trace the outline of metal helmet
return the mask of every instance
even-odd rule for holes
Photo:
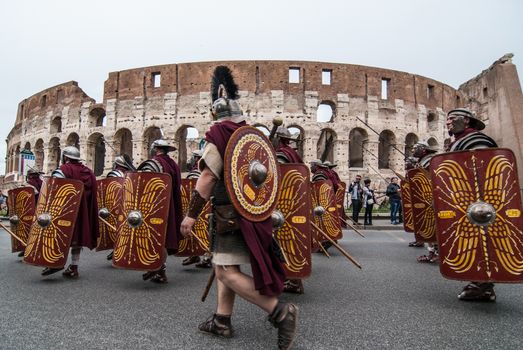
[[[62,152],[62,157],[65,157],[69,159],[76,160],[80,160],[80,153],[79,149],[74,146],[68,146],[64,148]]]
[[[469,118],[469,126],[477,130],[482,130],[486,127],[485,126],[484,122],[479,119],[472,111],[466,108],[457,108],[448,112],[447,116],[453,115],[457,115],[462,116]]]
[[[437,147],[429,145],[428,142],[424,141],[418,141],[413,147],[413,156],[417,158],[419,158],[423,155],[423,151],[427,153],[435,153],[438,151]]]
[[[136,170],[129,155],[125,154],[123,154],[115,157],[114,165],[116,166],[116,165],[126,169],[129,170],[133,171]]]
[[[337,167],[337,164],[335,163],[331,163],[330,161],[326,161],[322,164],[325,166],[331,169]]]
[[[195,158],[201,158],[203,155],[203,150],[197,149],[199,150],[196,150],[192,151],[192,156]]]
[[[225,66],[218,66],[214,71],[211,84],[211,93],[213,104],[212,102],[211,112],[214,118],[217,119],[242,115],[240,104],[235,100],[239,98],[238,91],[238,87],[235,82],[231,72],[229,68]]]
[[[155,140],[151,145],[151,150],[153,150],[155,148],[162,149],[166,151],[167,152],[175,151],[177,148],[174,146],[169,144],[166,140],[162,139],[157,139],[159,140]]]
[[[322,164],[322,161],[319,159],[315,159],[310,162],[311,166]]]
[[[279,125],[276,131],[276,136],[280,138],[293,139],[294,139],[290,132],[287,128],[282,125]]]

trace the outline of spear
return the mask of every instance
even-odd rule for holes
[[[0,222],[0,227],[1,227],[9,234],[14,238],[17,240],[25,247],[28,245],[20,238],[14,233],[5,226]]]
[[[360,264],[346,251],[339,245],[327,234],[319,227],[313,222],[311,220],[311,225],[319,232],[321,233],[324,238],[325,238],[336,248],[350,261],[359,268],[361,269],[362,268]]]
[[[403,152],[399,149],[393,144],[390,143],[383,139],[381,135],[369,125],[364,121],[358,117],[356,117],[357,119],[365,125],[371,130],[378,135],[380,141],[382,141],[386,144],[392,147],[405,157],[406,157],[405,153]]]
[[[382,162],[382,161],[379,157],[375,155],[364,147],[363,143],[360,143],[361,146],[364,151],[371,155],[380,162]],[[401,179],[403,181],[407,180],[406,179],[405,177],[397,172],[393,169],[389,169],[393,171],[395,175]],[[387,181],[378,171],[370,165],[368,166],[376,172],[377,172],[380,177]]]

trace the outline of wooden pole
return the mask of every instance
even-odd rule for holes
[[[1,227],[9,234],[14,238],[17,240],[25,247],[28,245],[20,238],[14,233],[5,226],[0,222],[0,227]]]
[[[332,243],[334,247],[335,247],[349,260],[360,269],[362,268],[360,264],[347,252],[339,245],[327,234],[313,222],[311,222],[311,223],[315,229],[319,231],[323,236],[325,238]]]
[[[100,216],[99,215],[99,220],[100,220],[106,225],[110,228],[115,231],[117,231],[116,227],[111,224]]]

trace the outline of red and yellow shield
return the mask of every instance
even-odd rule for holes
[[[32,224],[23,261],[33,265],[52,268],[60,268],[64,266],[67,260],[75,224],[84,188],[83,182],[77,180],[58,178],[49,178],[43,182],[36,210],[36,219]]]
[[[444,277],[451,279],[484,282],[523,282],[523,221],[520,188],[517,175],[515,158],[513,152],[507,149],[485,149],[483,150],[454,152],[435,156],[431,161],[431,176],[433,185],[437,230],[440,258],[440,271]]]
[[[99,219],[99,231],[100,235],[97,239],[97,245],[96,250],[100,251],[109,249],[113,249],[116,238],[116,231],[112,227],[116,228],[118,224],[117,218],[121,215],[122,208],[121,203],[123,198],[122,193],[124,178],[120,177],[111,177],[97,181],[97,190],[98,214],[108,223],[113,226],[111,227]]]
[[[193,233],[197,235],[200,240],[209,248],[209,217],[211,210],[210,201],[208,201],[200,214],[193,227]],[[177,256],[187,257],[192,256],[200,256],[207,252],[207,249],[196,239],[192,235],[187,238],[182,239],[179,243]],[[187,212],[192,192],[198,179],[194,178],[192,179],[182,179],[181,193],[182,197],[182,205],[183,215],[185,216]]]
[[[165,244],[168,216],[171,194],[171,178],[169,174],[148,172],[130,172],[126,174],[123,186],[123,201],[121,201],[121,213],[118,217],[117,235],[114,247],[113,267],[146,271],[155,271],[161,267],[165,259]]]
[[[411,189],[410,182],[406,179],[401,181],[400,185],[402,201],[402,207],[404,219],[403,222],[404,230],[407,232],[414,232],[414,224],[412,206]]]
[[[244,126],[234,132],[228,142],[224,159],[224,180],[231,202],[240,215],[248,220],[257,222],[262,221],[270,217],[277,204],[280,182],[280,174],[275,152],[271,143],[261,131],[251,126]]]
[[[21,187],[9,190],[8,202],[9,214],[9,218],[12,232],[23,241],[27,243],[28,238],[31,226],[33,222],[35,213],[35,195],[33,187]],[[25,248],[17,239],[11,238],[12,253],[17,252],[24,251]]]
[[[432,203],[433,199],[432,192],[432,186],[428,171],[422,168],[410,169],[407,174],[410,185],[414,231],[416,241],[427,242],[436,242],[436,233],[434,212]]]
[[[284,253],[289,263],[284,265],[287,278],[297,278],[302,279],[310,276],[312,263],[311,258],[311,215],[310,188],[310,174],[309,169],[306,165],[300,164],[280,164],[280,168],[282,179],[281,189],[279,197],[277,209],[282,213],[285,219],[282,227],[275,231],[275,237]]]
[[[335,195],[336,197],[336,202],[339,213],[339,217],[344,220],[346,219],[345,206],[344,207],[345,199],[345,195],[347,186],[345,182],[340,182],[337,190]],[[347,225],[340,220],[340,222],[342,227],[346,227]]]
[[[322,216],[313,215],[313,222],[334,240],[342,239],[342,231],[339,218],[339,214],[336,203],[336,199],[332,184],[330,180],[321,180],[319,181],[312,182],[311,187],[311,197],[313,209],[320,206],[325,210]],[[319,242],[325,241],[322,235],[313,228],[312,230],[313,244],[313,250],[317,251]]]

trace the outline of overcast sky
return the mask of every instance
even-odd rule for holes
[[[456,87],[477,75],[506,53],[515,53],[513,61],[523,75],[523,1],[513,0],[482,1],[420,0],[374,1],[324,0],[320,1],[294,0],[235,1],[101,0],[80,1],[62,0],[2,0],[0,6],[0,75],[1,79],[0,116],[2,122],[0,130],[0,173],[4,174],[6,146],[4,140],[14,124],[18,103],[25,98],[54,85],[73,80],[90,96],[102,103],[103,85],[109,72],[152,65],[215,60],[305,60],[357,64],[399,70],[429,77]]]

